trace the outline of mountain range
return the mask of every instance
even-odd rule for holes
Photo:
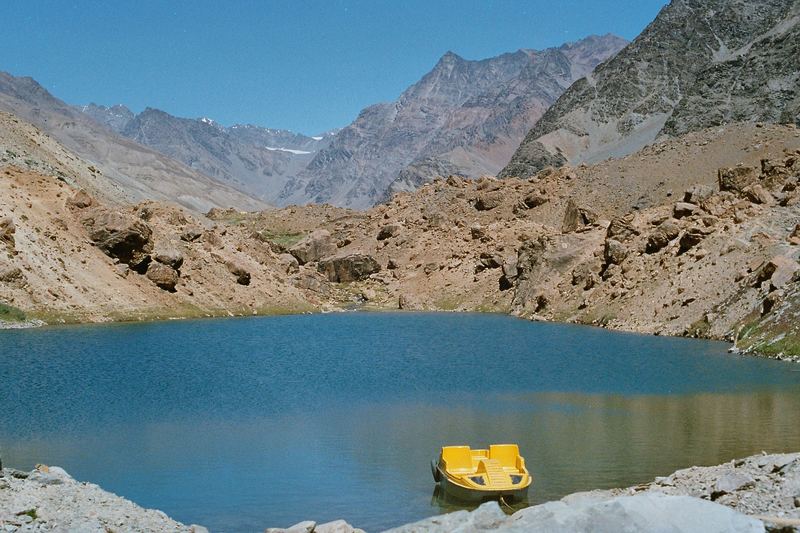
[[[613,35],[587,37],[579,41],[544,50],[522,50],[479,61],[470,61],[448,51],[419,82],[407,88],[395,102],[377,104],[364,109],[355,121],[337,134],[328,146],[316,154],[306,170],[290,181],[281,195],[281,204],[309,201],[359,208],[367,207],[387,198],[393,191],[413,189],[439,175],[456,174],[471,177],[497,173],[507,161],[527,131],[566,88],[624,47],[628,42]]]
[[[179,118],[160,110],[149,108],[136,115],[123,105],[108,107],[90,104],[76,108],[120,135],[167,155],[216,180],[269,203],[275,203],[287,179],[295,175],[307,166],[316,152],[329,144],[333,132],[311,137],[286,130],[266,128],[252,125],[235,125],[226,127],[209,118]]]
[[[273,205],[315,203],[364,208],[388,198],[394,192],[413,189],[437,176],[454,174],[471,177],[497,173],[510,157],[527,131],[566,88],[624,47],[627,41],[613,35],[591,37],[546,50],[522,50],[479,61],[468,61],[449,51],[421,80],[404,91],[396,102],[376,104],[363,110],[352,124],[337,132],[311,137],[288,131],[245,125],[223,126],[207,118],[190,119],[173,116],[163,111],[149,108],[137,115],[122,104],[108,107],[92,104],[75,108],[116,133],[177,160],[214,179]]]
[[[8,112],[32,124],[55,139],[66,148],[81,158],[92,171],[94,188],[120,200],[133,201],[149,199],[174,201],[192,209],[204,211],[212,207],[234,205],[242,209],[258,209],[267,206],[264,202],[194,170],[178,161],[117,134],[52,95],[32,78],[14,76],[0,71],[0,110]]]

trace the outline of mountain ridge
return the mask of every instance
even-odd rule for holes
[[[662,10],[637,38],[613,58],[598,67],[592,75],[577,82],[564,93],[531,129],[500,176],[529,176],[547,166],[598,162],[608,157],[616,158],[634,152],[665,134],[675,135],[732,122],[763,120],[773,122],[789,121],[782,115],[800,112],[797,87],[800,62],[798,11],[800,4],[795,0],[770,0],[766,2],[674,0]],[[776,84],[789,94],[786,113],[777,112],[781,104],[768,97]],[[752,47],[759,39],[779,30],[784,30],[773,35],[771,39],[784,39],[775,46]],[[739,77],[746,65],[750,67],[749,76]]]
[[[54,96],[31,77],[17,77],[5,72],[0,72],[0,108],[50,135],[66,148],[82,158],[93,170],[98,188],[109,190],[111,195],[118,198],[117,189],[129,201],[135,202],[145,199],[174,201],[197,211],[205,211],[213,207],[234,205],[241,209],[262,209],[267,205],[251,196],[216,181],[160,153],[120,136],[89,118]]]
[[[541,51],[524,49],[481,60],[466,60],[452,52],[445,53],[430,71],[403,92],[395,101],[376,104],[362,110],[356,120],[336,135],[331,144],[316,155],[304,172],[289,182],[281,195],[281,204],[303,199],[359,208],[364,208],[386,197],[389,189],[410,190],[435,177],[427,170],[441,168],[473,177],[498,171],[511,155],[529,127],[574,80],[588,73],[601,61],[617,52],[627,41],[609,34],[604,36],[594,36]],[[392,187],[393,183],[405,169],[407,178]]]

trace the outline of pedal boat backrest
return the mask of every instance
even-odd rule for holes
[[[489,450],[489,459],[496,460],[503,468],[512,468],[520,470],[524,468],[524,460],[519,454],[519,449],[517,444],[500,444],[498,445],[490,445]]]
[[[473,461],[470,446],[446,446],[442,448],[441,456],[443,465],[446,471],[457,473],[469,473],[474,471]]]

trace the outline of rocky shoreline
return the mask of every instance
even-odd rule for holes
[[[40,327],[47,325],[44,321],[39,320],[35,319],[31,319],[32,320],[12,321],[0,320],[0,330],[7,329],[28,329]]]
[[[514,532],[519,531],[590,531],[653,530],[741,532],[776,531],[785,532],[800,531],[800,453],[766,455],[761,454],[709,467],[694,466],[634,487],[574,493],[556,501],[529,507],[508,516],[496,502],[488,502],[473,511],[458,511],[425,519],[390,530],[394,533],[434,533],[478,531]],[[142,508],[93,484],[76,481],[61,468],[39,465],[31,473],[8,468],[0,470],[0,531],[134,531],[147,532],[170,531],[204,533],[208,529],[197,525],[185,525],[171,519],[161,511]],[[267,528],[267,533],[364,533],[343,520],[323,524],[307,521],[285,528]]]

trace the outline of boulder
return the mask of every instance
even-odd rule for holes
[[[178,272],[168,265],[157,262],[152,262],[147,266],[146,277],[161,289],[171,292],[175,292],[175,286],[177,285],[179,278]]]
[[[402,526],[387,531],[384,533],[443,533],[458,532],[463,533],[481,531],[502,531],[505,524],[509,517],[504,513],[496,501],[488,501],[472,511],[458,510]]]
[[[511,531],[545,532],[558,531],[605,533],[615,533],[625,531],[670,531],[688,533],[762,533],[766,530],[762,522],[725,506],[690,496],[676,496],[655,492],[626,496],[620,496],[608,499],[590,498],[555,501],[527,508],[513,514],[504,525]]]
[[[313,521],[304,521],[293,525],[287,528],[269,528],[265,529],[264,533],[313,533],[317,524]]]
[[[628,241],[639,234],[639,231],[634,227],[633,223],[635,218],[634,214],[630,213],[620,217],[618,217],[612,220],[609,225],[606,232],[606,238],[610,238],[622,242]]]
[[[367,278],[372,274],[379,272],[381,268],[378,262],[372,256],[365,254],[356,253],[352,254],[327,258],[319,261],[318,267],[318,271],[326,276],[330,282],[346,282],[362,280]]]
[[[519,276],[518,257],[516,256],[506,258],[502,265],[502,269],[503,275],[509,279],[514,279]]]
[[[540,191],[529,194],[524,198],[523,202],[525,206],[531,209],[542,205],[548,202],[549,198],[542,192]]]
[[[157,248],[153,256],[156,262],[166,265],[176,270],[180,270],[181,267],[184,261],[184,257],[182,253],[178,248],[170,246],[162,246],[164,247]]]
[[[485,236],[485,231],[482,225],[478,224],[473,224],[470,228],[470,234],[472,239],[479,239]]]
[[[5,242],[13,247],[15,244],[15,235],[16,229],[15,225],[13,221],[10,217],[0,217],[0,242]]]
[[[673,217],[677,219],[697,214],[701,211],[699,207],[693,204],[685,202],[677,202],[673,209]]]
[[[288,253],[284,253],[277,256],[278,263],[283,271],[290,274],[295,273],[299,271],[299,263],[297,259],[292,255]]]
[[[388,239],[395,236],[399,234],[402,229],[402,225],[395,223],[383,226],[379,231],[377,238],[379,241]]]
[[[316,261],[335,254],[338,249],[330,234],[327,230],[319,229],[312,232],[288,250],[297,259],[300,265]]]
[[[762,303],[762,315],[768,314],[783,300],[784,296],[783,291],[779,290],[774,290],[767,295],[764,299]]]
[[[235,276],[238,284],[246,286],[250,284],[251,280],[251,275],[249,271],[242,265],[238,261],[234,260],[227,260],[225,264],[229,272]]]
[[[748,186],[758,181],[758,174],[755,168],[744,166],[729,168],[722,168],[718,169],[718,183],[721,191],[728,191],[740,193]]]
[[[656,253],[668,245],[673,239],[677,238],[680,232],[680,226],[672,220],[667,220],[661,224],[648,236],[645,251],[649,254]]]
[[[482,211],[486,211],[494,209],[501,205],[504,199],[504,195],[502,191],[491,191],[479,195],[475,203],[475,209]]]
[[[223,220],[232,218],[238,216],[241,212],[232,207],[227,208],[213,207],[206,213],[206,217],[212,220]]]
[[[755,483],[755,479],[747,473],[742,472],[730,471],[718,477],[711,492],[711,497],[712,501],[718,499],[721,495],[729,494],[744,488],[752,487]]]
[[[562,233],[568,233],[572,232],[582,227],[596,222],[598,218],[597,214],[589,208],[578,206],[571,197],[567,202],[562,223]]]
[[[189,242],[193,242],[198,239],[203,235],[203,228],[196,226],[192,226],[185,228],[180,237],[184,241]]]
[[[705,232],[698,228],[690,228],[682,235],[679,241],[679,246],[678,255],[681,255],[701,242],[706,236]]]
[[[596,283],[597,279],[595,266],[590,261],[579,265],[573,270],[571,284],[580,287],[584,290],[590,290]]]
[[[364,533],[362,529],[355,528],[345,521],[343,519],[317,525],[314,529],[314,533]]]
[[[316,272],[301,271],[291,279],[291,283],[298,288],[315,292],[327,297],[330,292],[328,284],[323,281]]]
[[[438,533],[487,531],[528,532],[532,533],[562,531],[581,533],[611,533],[641,531],[655,532],[714,533],[763,533],[766,529],[761,521],[719,504],[688,496],[676,496],[655,492],[613,497],[607,494],[580,493],[563,499],[525,508],[509,516],[505,515],[497,502],[486,502],[473,511],[461,510],[429,518],[393,529],[386,533]]]
[[[754,184],[744,188],[743,193],[747,199],[754,203],[759,204],[772,205],[775,201],[774,197],[760,184]]]
[[[480,257],[479,263],[482,267],[481,270],[486,269],[492,269],[501,267],[503,263],[503,259],[500,255],[487,252],[482,252],[479,257]]]
[[[133,267],[145,264],[150,261],[149,254],[153,249],[152,236],[152,231],[147,223],[136,217],[117,211],[106,209],[98,209],[84,216],[82,222],[94,244],[107,255]]]
[[[89,207],[93,204],[93,199],[86,190],[81,189],[69,199],[67,201],[67,205],[79,209],[83,209]]]
[[[788,241],[792,244],[796,245],[800,245],[800,224],[797,224],[792,232],[788,237]]]
[[[607,264],[621,264],[627,256],[628,252],[627,248],[619,241],[612,239],[606,239],[604,249],[604,257]]]
[[[784,287],[795,278],[796,273],[800,270],[800,265],[792,259],[784,256],[775,256],[765,263],[758,271],[756,275],[756,287],[769,279],[770,285],[770,290],[780,289]]]
[[[698,205],[703,201],[707,199],[713,195],[715,191],[712,187],[706,185],[696,184],[685,191],[683,199],[684,202]]]

